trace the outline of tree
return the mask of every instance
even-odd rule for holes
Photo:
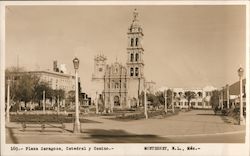
[[[166,94],[167,98],[167,102],[168,108],[172,102],[172,92],[169,88],[166,93],[167,95]]]
[[[5,97],[7,101],[7,91],[8,81],[10,81],[10,105],[9,109],[10,108],[15,105],[19,105],[19,102],[16,102],[20,99],[17,96],[18,87],[16,86],[19,84],[17,80],[17,77],[14,76],[15,73],[23,72],[24,70],[25,69],[14,67],[10,67],[5,70],[5,94],[6,92]]]
[[[213,92],[212,90],[212,95],[210,101],[213,109],[215,113],[219,110],[219,102],[220,92],[218,90],[214,90]]]
[[[160,103],[158,99],[156,95],[155,97],[155,95],[151,93],[147,93],[146,95],[147,97],[147,101],[150,101],[153,106],[153,107],[157,107],[161,104]]]
[[[187,99],[188,103],[188,110],[190,107],[190,103],[191,99],[194,99],[195,97],[195,92],[190,91],[186,91],[185,94],[185,98]]]
[[[61,89],[56,89],[52,91],[52,98],[55,99],[56,99],[56,103],[59,104],[61,100],[62,101],[64,98],[65,100],[65,91]]]
[[[52,99],[53,95],[53,91],[52,89],[47,82],[44,82],[43,81],[39,82],[36,86],[35,84],[34,91],[35,89],[34,96],[34,101],[38,102],[39,104],[40,107],[40,101],[43,100],[43,93],[45,90],[45,95],[46,99]]]
[[[26,107],[26,103],[29,102],[33,100],[35,100],[35,86],[37,85],[39,81],[39,77],[38,77],[34,75],[26,74],[22,74],[20,77],[20,79],[18,81],[16,93],[16,99],[19,101],[24,101],[25,105],[25,109]]]
[[[7,84],[7,80],[10,80],[11,84],[10,83],[11,97],[11,101],[14,101],[19,104],[20,101],[23,101],[25,104],[25,109],[26,107],[27,102],[32,102],[36,101],[36,94],[35,89],[37,85],[39,85],[40,78],[38,76],[25,72],[22,68],[10,67],[11,68],[7,68],[5,72],[6,76],[6,84]],[[6,86],[7,89],[7,85]]]
[[[158,99],[158,100],[162,106],[163,105],[165,104],[164,92],[158,91],[159,92],[155,92],[157,93],[155,94]]]

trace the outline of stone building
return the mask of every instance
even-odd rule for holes
[[[117,61],[109,66],[106,62],[107,58],[103,55],[99,55],[95,57],[94,62],[94,72],[92,76],[92,97],[95,96],[95,104],[101,95],[104,101],[105,108],[129,108],[133,106],[139,105],[139,96],[144,88],[144,84],[145,80],[144,75],[144,63],[143,58],[144,50],[141,43],[143,36],[144,36],[142,27],[140,26],[138,17],[138,13],[135,8],[133,15],[133,19],[131,24],[128,29],[127,36],[128,40],[127,47],[127,58],[126,65],[123,65]]]

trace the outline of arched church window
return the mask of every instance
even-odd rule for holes
[[[133,76],[134,75],[134,71],[133,68],[130,68],[130,76]]]
[[[133,56],[133,52],[130,56],[130,61],[133,62],[134,54]]]
[[[138,76],[139,75],[139,71],[137,66],[135,69],[135,76]]]
[[[136,37],[135,46],[138,46],[138,43],[139,39],[137,38]]]
[[[139,59],[139,54],[137,52],[135,55],[135,61],[138,61]]]
[[[134,39],[132,37],[131,40],[130,46],[133,47],[134,45]]]

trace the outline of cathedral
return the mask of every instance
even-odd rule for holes
[[[92,94],[95,104],[97,103],[98,99],[102,99],[105,108],[113,110],[113,108],[119,108],[121,109],[134,107],[139,105],[139,97],[141,93],[144,89],[145,84],[144,69],[144,63],[143,58],[144,50],[142,46],[141,42],[143,38],[143,30],[139,23],[138,17],[138,13],[135,8],[133,15],[133,19],[131,24],[128,29],[127,36],[128,40],[127,51],[127,58],[126,65],[123,65],[117,61],[111,64],[107,64],[107,58],[103,55],[99,55],[94,58],[94,72],[92,76],[92,86],[93,92]]]

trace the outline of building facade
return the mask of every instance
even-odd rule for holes
[[[75,79],[74,76],[67,74],[51,71],[45,71],[40,70],[42,71],[32,71],[26,72],[29,74],[38,76],[40,78],[40,82],[41,81],[48,83],[50,87],[54,90],[61,89],[65,91],[65,93],[69,93],[67,92],[74,90],[75,86],[75,82],[74,84]]]
[[[103,55],[99,55],[94,58],[94,72],[92,76],[92,87],[93,85],[92,98],[94,95],[94,102],[97,102],[98,98],[102,97],[104,101],[105,108],[129,108],[136,105],[139,106],[139,96],[143,90],[145,85],[144,70],[144,63],[143,58],[144,50],[141,43],[144,35],[143,30],[139,23],[138,12],[135,10],[133,13],[133,19],[131,24],[129,27],[127,34],[128,39],[127,48],[127,58],[126,65],[123,65],[117,61],[109,66],[106,62],[107,58]]]
[[[221,88],[220,91],[220,104],[221,108],[232,108],[239,107],[240,99],[239,97],[240,93],[240,82],[238,81],[230,85],[227,85]],[[246,107],[246,79],[243,79],[242,84],[242,93],[243,99],[242,97],[243,102],[243,106]]]
[[[211,86],[207,86],[203,88],[186,89],[180,88],[174,88],[172,89],[174,94],[173,97],[173,102],[175,106],[175,107],[182,108],[186,108],[190,107],[193,108],[197,108],[202,109],[200,108],[208,109],[212,108],[210,101],[212,95],[212,91],[216,90],[217,89]],[[191,92],[193,95],[191,99],[190,97],[190,102],[188,102],[188,100],[185,94],[187,93],[185,92]]]

